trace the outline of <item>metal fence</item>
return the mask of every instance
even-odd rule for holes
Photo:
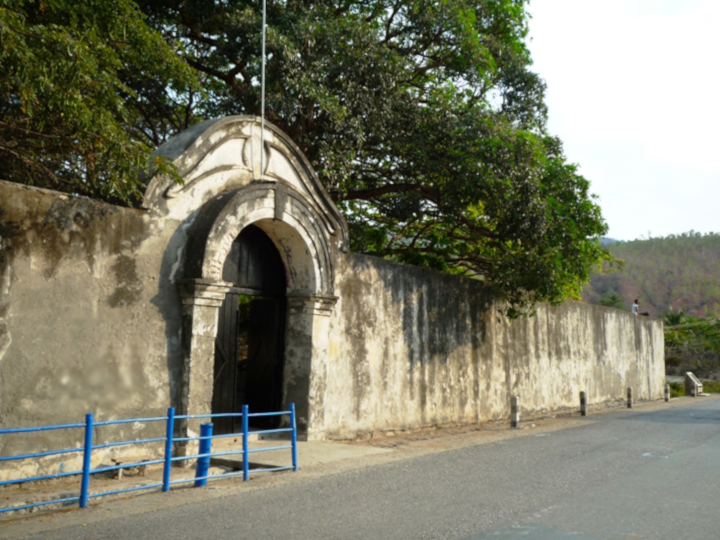
[[[231,413],[196,415],[176,415],[173,407],[169,408],[167,416],[159,417],[125,419],[96,422],[92,413],[87,414],[83,423],[9,429],[0,429],[0,435],[58,430],[84,429],[84,447],[48,451],[30,454],[0,457],[0,462],[35,459],[56,455],[82,453],[82,470],[1,481],[0,486],[73,476],[82,476],[79,496],[50,500],[18,506],[0,508],[0,513],[60,503],[79,502],[80,508],[86,508],[89,499],[121,493],[161,488],[163,492],[168,492],[172,485],[194,482],[196,487],[203,487],[208,480],[242,475],[244,481],[250,480],[249,455],[253,453],[289,449],[292,455],[292,466],[252,469],[253,473],[287,470],[298,470],[296,417],[294,402],[288,411],[249,413],[247,404],[243,406],[242,413]],[[90,475],[163,463],[163,482],[116,490],[90,493]],[[113,447],[138,445],[164,442],[164,458],[111,466],[91,468],[92,451]],[[166,437],[115,442],[93,445],[93,436],[97,427],[131,423],[166,422]],[[290,427],[257,431],[251,434],[266,434],[287,432],[291,433],[291,444],[266,448],[248,449],[249,419],[253,417],[290,415]],[[175,420],[213,419],[219,417],[242,417],[242,432],[212,436],[212,423],[201,424],[200,437],[174,437]],[[211,458],[230,455],[242,455],[242,471],[215,475],[207,475]],[[171,475],[173,461],[183,461],[197,459],[196,477],[172,480]],[[242,436],[242,450],[211,453],[212,440],[229,437]],[[183,456],[173,456],[173,443],[199,441],[198,454]]]

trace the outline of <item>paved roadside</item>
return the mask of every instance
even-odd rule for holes
[[[74,526],[100,527],[105,519],[123,519],[150,512],[161,512],[186,505],[191,506],[200,503],[271,488],[295,486],[312,479],[447,451],[586,426],[598,421],[605,412],[635,414],[641,412],[651,412],[692,404],[692,398],[677,398],[668,403],[662,401],[637,404],[632,411],[620,408],[591,411],[591,416],[583,418],[578,415],[525,421],[521,430],[509,430],[506,422],[421,431],[359,442],[347,443],[301,443],[299,448],[301,470],[296,473],[269,474],[253,476],[250,482],[244,483],[238,480],[219,480],[202,489],[180,488],[164,494],[155,492],[96,503],[83,511],[76,508],[5,518],[0,525],[0,537],[9,538],[50,532]],[[693,398],[695,402],[718,399],[716,397]]]

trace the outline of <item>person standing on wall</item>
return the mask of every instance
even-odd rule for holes
[[[639,306],[638,299],[635,299],[632,305],[631,312],[632,314],[637,315],[645,316],[649,316],[649,312],[639,312]]]

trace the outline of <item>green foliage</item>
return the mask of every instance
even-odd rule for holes
[[[599,304],[603,306],[610,307],[627,311],[627,309],[621,296],[614,293],[608,294],[599,301]]]
[[[720,368],[720,321],[716,318],[701,318],[685,316],[682,311],[669,313],[664,316],[665,330],[665,353],[669,365],[678,364],[690,365],[699,370],[707,372]]]
[[[685,395],[685,389],[683,384],[679,382],[670,382],[666,383],[669,384],[671,393],[670,392],[670,397],[673,398],[677,397],[681,397]]]
[[[136,88],[159,87],[165,94],[193,86],[194,80],[190,69],[158,33],[147,26],[136,4],[129,0],[99,0],[92,2],[65,0],[0,0],[0,154],[0,178],[95,197],[113,202],[132,203],[141,195],[137,172],[147,168],[151,147],[132,130],[147,113]],[[171,165],[159,160],[153,164],[162,174],[174,174]],[[164,121],[160,118],[154,124],[161,130]]]
[[[677,382],[668,382],[671,390],[671,398],[677,397],[681,397],[685,395],[685,388],[683,383]],[[703,393],[720,393],[720,381],[703,381]]]
[[[280,127],[300,146],[347,218],[354,250],[436,269],[483,278],[508,303],[510,316],[531,312],[536,301],[559,303],[567,297],[578,298],[592,266],[610,258],[596,239],[607,231],[599,209],[589,192],[589,184],[565,158],[560,142],[545,132],[544,82],[530,69],[531,59],[526,44],[528,15],[525,0],[388,0],[268,1],[267,118]],[[261,2],[242,0],[141,0],[139,4],[154,27],[183,49],[186,61],[202,75],[208,98],[191,106],[192,114],[204,117],[259,113]],[[147,133],[162,131],[157,116],[142,119],[141,130]]]
[[[353,250],[486,280],[507,303],[510,316],[531,312],[536,301],[556,303],[578,297],[592,267],[611,258],[597,240],[607,229],[587,183],[566,160],[560,142],[546,132],[545,85],[531,67],[528,49],[526,0],[384,0],[268,1],[267,117],[298,143],[349,221]],[[152,167],[158,173],[174,175],[173,166],[160,160],[149,164],[149,150],[201,118],[259,112],[261,2],[245,0],[140,0],[98,0],[94,2],[0,0],[0,178],[92,196],[115,203],[135,204],[143,187],[136,173]]]

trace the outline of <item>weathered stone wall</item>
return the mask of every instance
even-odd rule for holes
[[[456,422],[475,422],[509,416],[509,395],[519,393],[524,413],[578,407],[578,392],[587,390],[590,404],[623,398],[627,386],[632,386],[638,399],[661,399],[664,380],[662,323],[607,308],[570,303],[558,308],[541,307],[536,317],[509,322],[500,315],[483,283],[360,255],[335,253],[334,296],[303,293],[289,294],[284,397],[299,404],[300,422],[310,438],[350,438],[374,431],[399,430]],[[184,312],[178,287],[188,235],[197,211],[177,219],[147,211],[124,208],[0,181],[0,423],[6,427],[22,427],[82,421],[84,413],[93,412],[100,419],[162,416],[170,404],[193,413],[210,411],[216,310],[204,296],[184,298]],[[0,456],[74,446],[81,442],[81,430],[0,437]],[[96,442],[163,436],[161,422],[98,429]],[[40,468],[28,462],[25,469],[1,468],[0,478],[10,473],[69,470],[76,466],[63,456],[48,458]],[[202,341],[204,354],[189,367],[182,340]],[[269,231],[283,223],[264,216]],[[95,461],[107,460],[111,451],[95,453]],[[194,309],[208,312],[202,317],[188,318]],[[216,287],[201,281],[183,287]]]
[[[587,391],[590,405],[624,398],[627,386],[632,386],[637,400],[662,399],[664,380],[663,323],[613,309],[570,302],[558,307],[541,306],[534,318],[509,321],[501,316],[481,282],[355,254],[344,256],[337,275],[336,292],[339,298],[332,321],[325,404],[325,431],[328,438],[350,438],[376,430],[409,429],[455,422],[474,422],[509,417],[509,396],[519,394],[524,414],[579,407],[579,391]]]
[[[3,427],[21,427],[83,421],[86,412],[93,412],[99,419],[126,418],[163,415],[171,403],[180,375],[180,303],[176,286],[170,280],[182,241],[176,233],[177,222],[155,220],[141,211],[0,181],[0,417]],[[82,440],[81,430],[0,436],[0,453],[4,455],[76,445]],[[145,437],[151,429],[163,434],[163,425],[125,425],[98,430],[98,437],[119,440]]]

